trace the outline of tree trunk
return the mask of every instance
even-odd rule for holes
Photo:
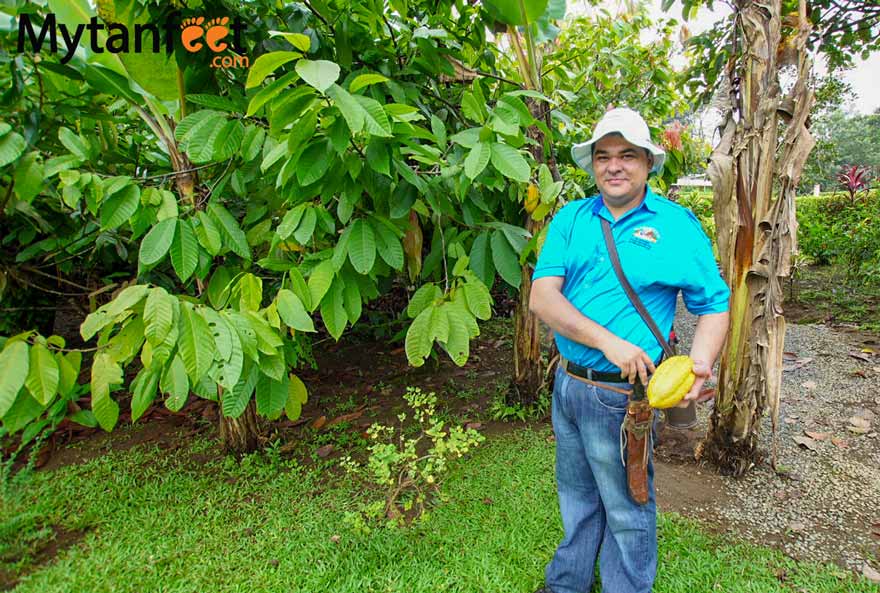
[[[237,418],[225,417],[221,410],[219,414],[219,428],[222,445],[227,452],[237,455],[241,455],[255,451],[259,448],[259,431],[254,400],[252,399],[241,415]]]
[[[722,353],[718,390],[706,440],[697,453],[714,463],[724,472],[740,476],[758,461],[758,432],[764,411],[770,408],[774,438],[778,416],[785,324],[782,307],[784,279],[790,274],[791,257],[796,248],[795,192],[804,163],[814,143],[805,124],[814,98],[808,86],[811,64],[804,47],[810,30],[803,0],[800,7],[800,29],[795,35],[798,80],[786,98],[780,98],[778,50],[781,43],[780,0],[760,4],[752,0],[739,0],[737,46],[742,54],[733,56],[728,66],[727,78],[732,81],[720,143],[713,152],[709,172],[713,185],[718,247],[725,278],[731,288],[730,331]],[[788,123],[782,144],[778,141],[780,119]]]
[[[551,387],[548,380],[549,373],[541,356],[541,326],[537,317],[530,312],[529,307],[532,271],[530,265],[524,265],[521,272],[521,283],[517,303],[514,314],[514,382],[507,398],[509,404],[531,405],[536,402],[541,389]],[[555,181],[561,179],[551,148],[545,153],[545,134],[535,125],[528,127],[527,134],[538,143],[529,149],[536,162],[546,163]],[[542,102],[529,98],[526,102],[532,115],[550,125],[549,113]],[[533,236],[538,235],[548,223],[548,219],[534,220],[530,214],[526,213],[525,229]],[[548,359],[551,363],[555,360],[556,348],[553,342]]]

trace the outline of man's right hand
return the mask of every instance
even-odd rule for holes
[[[649,374],[655,371],[654,363],[648,355],[639,347],[627,341],[614,336],[602,350],[607,360],[621,369],[621,373],[631,384],[635,383],[636,377],[640,378],[642,385],[647,385]]]

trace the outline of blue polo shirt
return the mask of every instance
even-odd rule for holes
[[[659,360],[662,349],[626,295],[612,267],[601,229],[600,216],[610,222],[624,273],[664,335],[668,335],[674,319],[677,295],[680,289],[687,309],[696,316],[728,311],[729,289],[719,273],[709,240],[692,211],[655,194],[649,187],[640,205],[615,221],[599,196],[573,201],[564,206],[552,219],[533,274],[533,280],[547,276],[564,276],[563,295],[584,315],[619,337],[639,346],[654,360]],[[555,333],[556,342],[561,355],[573,362],[604,372],[613,372],[618,370],[602,353]]]

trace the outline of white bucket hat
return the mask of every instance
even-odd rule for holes
[[[654,161],[651,173],[660,171],[665,160],[665,151],[651,141],[650,132],[647,124],[640,114],[629,108],[615,108],[606,112],[596,125],[593,136],[589,141],[574,145],[571,152],[574,162],[589,173],[595,176],[592,164],[592,147],[599,140],[609,134],[618,133],[631,144],[644,148],[653,154]]]

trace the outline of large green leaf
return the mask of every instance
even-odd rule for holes
[[[171,362],[167,367],[160,383],[160,388],[162,392],[168,394],[165,404],[168,409],[174,411],[178,411],[182,408],[186,401],[189,393],[189,381],[183,361],[178,354],[173,358]]]
[[[522,26],[533,23],[539,19],[547,8],[548,0],[485,0],[485,4],[491,14],[498,20],[509,25]]]
[[[354,96],[349,93],[340,86],[333,84],[328,88],[327,93],[332,99],[342,114],[351,133],[354,134],[359,132],[363,129],[365,122],[366,114],[363,108],[357,101]]]
[[[248,105],[246,116],[249,117],[255,115],[265,104],[273,99],[284,90],[290,83],[298,78],[297,72],[289,72],[263,87],[252,97]]]
[[[157,287],[150,290],[145,303],[144,312],[144,333],[147,341],[154,346],[161,344],[169,333],[175,320],[176,299],[167,293],[164,288]]]
[[[48,405],[57,392],[59,381],[59,368],[53,355],[44,345],[37,343],[30,348],[29,359],[29,368],[26,381],[27,389],[36,400],[42,405]]]
[[[338,65],[333,62],[322,60],[313,61],[305,59],[300,59],[295,66],[295,70],[305,82],[323,93],[334,84],[339,77],[340,73],[340,69]]]
[[[296,173],[297,179],[302,186],[306,186],[316,182],[322,178],[328,169],[333,160],[330,156],[331,154],[329,143],[325,138],[314,142],[307,147],[298,160],[296,168]]]
[[[142,369],[132,384],[132,390],[131,413],[132,422],[136,422],[150,406],[156,396],[159,379],[159,373],[151,369]]]
[[[529,164],[518,150],[506,144],[494,142],[491,146],[491,161],[494,167],[504,176],[519,182],[526,182],[529,180],[530,172]]]
[[[177,230],[170,248],[170,253],[172,265],[175,271],[182,282],[186,282],[193,273],[198,263],[199,257],[199,253],[198,242],[189,220],[183,219],[178,219],[177,224]]]
[[[0,138],[0,168],[18,159],[23,153],[27,145],[25,139],[19,134],[14,132],[6,135]]]
[[[375,262],[376,252],[376,243],[372,228],[362,219],[358,219],[353,223],[348,248],[349,258],[356,271],[361,274],[366,274],[371,271]]]
[[[255,387],[260,375],[259,369],[255,365],[251,365],[233,389],[224,392],[221,406],[224,416],[235,418],[239,417],[245,410],[254,392]]]
[[[140,190],[138,185],[130,184],[103,201],[100,210],[101,226],[105,229],[115,229],[130,219],[137,210],[140,202]]]
[[[354,95],[354,99],[361,107],[364,114],[364,125],[367,132],[373,136],[384,137],[392,137],[392,131],[391,125],[381,104],[375,100],[371,98],[359,95]]]
[[[481,281],[487,286],[494,286],[495,270],[492,259],[491,251],[489,247],[489,233],[483,231],[475,239],[469,255],[469,264]]]
[[[261,308],[263,292],[262,279],[250,273],[246,273],[238,280],[237,289],[239,296],[239,309],[243,311],[248,310],[253,311],[257,311]]]
[[[146,51],[142,52],[119,52],[119,57],[132,80],[149,93],[163,101],[171,101],[178,98],[178,88],[177,84],[178,66],[174,53]]]
[[[0,419],[4,416],[14,403],[18,393],[24,385],[29,373],[29,355],[27,343],[20,341],[15,341],[7,344],[0,354]]]
[[[374,231],[379,255],[389,266],[398,271],[402,270],[404,263],[404,254],[402,245],[400,239],[385,225],[371,218],[371,225]]]
[[[261,374],[256,385],[256,402],[258,414],[272,420],[277,420],[285,408],[289,395],[289,378],[286,374],[282,374],[281,380],[275,380],[265,375]]]
[[[374,84],[386,82],[390,79],[382,75],[373,73],[367,73],[356,76],[349,86],[349,92],[354,93],[365,87]]]
[[[82,356],[81,352],[76,351],[63,354],[60,352],[55,353],[55,357],[59,370],[59,379],[58,392],[63,396],[67,396],[71,394],[76,385],[81,368]]]
[[[118,420],[119,412],[119,405],[110,397],[111,387],[122,384],[123,380],[123,374],[121,366],[107,353],[99,352],[93,360],[91,376],[92,411],[100,426],[107,431],[112,430]]]
[[[521,276],[522,270],[519,264],[519,257],[501,231],[495,230],[491,236],[492,259],[495,267],[503,279],[509,284],[515,288],[519,288],[521,280]]]
[[[317,213],[315,207],[308,207],[305,211],[302,219],[296,230],[294,232],[294,237],[298,243],[305,246],[311,238],[317,222]]]
[[[285,406],[285,413],[289,419],[294,421],[298,419],[301,413],[301,406],[306,403],[308,398],[308,393],[305,386],[299,377],[295,375],[291,375],[289,380],[288,397]]]
[[[251,260],[251,252],[245,234],[241,229],[234,217],[221,205],[217,203],[211,203],[208,207],[208,213],[218,225],[225,240],[226,245],[237,255],[247,260]]]
[[[299,52],[284,51],[268,52],[260,56],[250,66],[246,83],[245,88],[252,88],[261,84],[266,77],[271,74],[281,66],[301,56]],[[253,104],[249,109],[249,114],[252,113]]]
[[[89,65],[85,67],[84,76],[89,85],[102,92],[117,98],[123,98],[136,105],[144,105],[144,98],[132,89],[127,78],[110,69],[94,65]]]
[[[449,328],[448,339],[444,342],[444,347],[450,357],[457,366],[463,366],[466,362],[469,356],[469,343],[470,339],[467,327],[467,319],[468,313],[461,308],[452,303],[446,305]]]
[[[199,381],[207,372],[213,361],[215,353],[215,346],[210,329],[203,317],[197,314],[189,303],[182,302],[180,309],[178,347],[188,375],[193,384]]]
[[[303,304],[293,291],[286,289],[281,289],[278,293],[276,300],[278,313],[285,324],[298,331],[311,332],[315,331],[312,319],[306,310]]]
[[[334,280],[327,294],[321,303],[321,316],[324,323],[333,338],[338,341],[345,328],[348,321],[348,316],[344,304],[344,285],[340,278],[336,277]]]
[[[407,308],[407,313],[410,318],[415,318],[424,310],[433,304],[435,301],[443,296],[442,290],[436,284],[430,283],[422,286],[415,292],[411,298]]]
[[[198,211],[193,222],[193,227],[200,245],[212,256],[217,256],[222,249],[223,244],[221,232],[218,226],[212,217],[208,216],[204,211]]]
[[[19,199],[29,203],[40,193],[43,188],[45,180],[43,165],[37,159],[39,152],[33,151],[24,156],[19,162],[14,173],[14,186],[15,192]],[[4,149],[0,148],[0,167],[4,166],[2,154]],[[4,140],[0,140],[1,147]]]
[[[205,308],[202,313],[213,313],[212,317],[221,321],[214,327],[215,339],[223,340],[228,339],[229,351],[228,357],[214,362],[217,366],[216,381],[227,390],[234,388],[240,379],[244,366],[244,350],[240,335],[231,322],[225,317]]]
[[[349,323],[353,325],[358,321],[362,313],[362,300],[359,288],[357,282],[353,279],[348,279],[345,284],[343,295],[344,299],[344,305],[348,318]]]
[[[335,273],[332,262],[328,259],[323,261],[312,270],[308,280],[308,286],[311,299],[310,310],[313,311],[317,308],[332,283]]]
[[[163,259],[167,253],[175,237],[177,226],[177,218],[170,218],[158,222],[144,237],[141,242],[139,254],[139,259],[140,263],[146,266],[151,266],[157,263]]]
[[[407,331],[405,342],[405,350],[409,363],[413,366],[418,367],[424,364],[424,360],[430,352],[432,343],[429,337],[430,325],[433,314],[433,307],[427,307],[418,315],[410,326]]]
[[[469,179],[473,180],[483,171],[489,162],[491,154],[491,148],[489,144],[483,142],[479,142],[472,148],[464,162],[464,167],[465,173]]]
[[[16,399],[12,405],[2,418],[2,427],[6,430],[8,434],[13,434],[24,428],[39,417],[43,411],[45,407],[38,402],[31,396],[27,390],[21,390]]]
[[[491,296],[487,288],[480,281],[469,281],[462,288],[465,294],[465,297],[468,308],[475,317],[484,320],[488,320],[491,316]]]

